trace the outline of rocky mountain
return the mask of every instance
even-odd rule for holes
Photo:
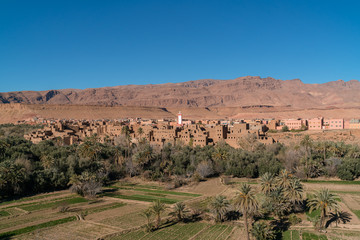
[[[0,93],[0,103],[50,104],[93,105],[122,106],[146,106],[169,107],[252,107],[250,106],[305,108],[342,107],[360,107],[359,95],[360,87],[360,82],[356,80],[345,82],[341,80],[320,84],[305,84],[300,79],[288,80],[278,80],[270,77],[262,78],[255,76],[239,77],[232,80],[215,80],[209,79],[177,83],[138,85],[132,85],[98,88],[80,90],[72,89],[41,91],[27,91]]]

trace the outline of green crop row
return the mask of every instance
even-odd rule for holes
[[[118,189],[131,190],[138,191],[151,193],[155,193],[171,195],[185,196],[192,197],[198,197],[202,195],[198,194],[183,192],[177,192],[173,191],[159,190],[148,189],[144,188],[132,187],[114,187]]]
[[[154,196],[142,195],[134,194],[136,195],[127,195],[111,194],[109,196],[121,199],[135,200],[139,201],[152,202],[158,200],[159,200],[164,203],[168,204],[172,204],[178,202],[179,200],[172,199],[159,197]]]
[[[51,221],[35,225],[26,227],[8,232],[0,233],[0,239],[9,239],[10,237],[26,233],[31,232],[35,230],[41,229],[43,228],[50,227],[65,223],[77,220],[75,216],[71,216],[73,217],[69,217]]]
[[[126,205],[126,203],[113,203],[105,205],[98,207],[92,208],[87,210],[87,213],[90,214],[96,213],[108,210],[122,207]]]
[[[20,203],[26,201],[38,200],[41,199],[49,197],[56,196],[61,194],[63,193],[51,193],[49,194],[40,195],[38,196],[26,197],[19,199],[14,200],[6,201],[0,203],[0,206],[6,205],[14,203]]]
[[[28,211],[33,211],[45,209],[54,207],[58,206],[62,204],[74,204],[78,203],[87,202],[88,200],[82,197],[77,197],[69,199],[57,201],[44,203],[42,204],[36,204],[20,207],[22,209]]]

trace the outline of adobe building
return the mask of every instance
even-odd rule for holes
[[[314,118],[310,119],[306,122],[308,122],[308,130],[319,130],[323,129],[323,118],[321,117],[317,118]]]
[[[344,119],[325,119],[324,122],[324,127],[325,129],[334,130],[344,129]]]
[[[277,130],[281,130],[284,126],[287,126],[289,130],[300,130],[307,127],[307,121],[303,119],[286,119],[281,121],[280,126],[277,127]]]
[[[349,129],[360,129],[360,119],[351,119],[349,122]]]
[[[268,129],[273,130],[277,130],[277,127],[280,126],[280,120],[273,119],[273,120],[268,121],[268,123],[266,125]]]
[[[212,140],[215,144],[222,140],[227,138],[228,128],[228,126],[226,125],[216,125],[210,124],[212,125],[206,125],[205,127],[209,134],[209,138],[212,139]]]

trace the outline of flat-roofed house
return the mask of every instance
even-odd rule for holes
[[[328,122],[328,126],[327,126],[328,128],[327,129],[333,130],[340,129],[344,129],[344,119],[330,119],[326,122]]]
[[[308,130],[319,130],[323,129],[323,118],[321,117],[317,118],[314,118],[310,119],[306,122],[308,122]]]
[[[352,129],[360,129],[360,119],[351,119],[349,123],[349,128]]]

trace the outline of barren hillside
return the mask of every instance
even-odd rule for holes
[[[83,105],[131,106],[144,106],[172,108],[191,107],[243,107],[252,106],[275,107],[289,107],[295,109],[333,107],[360,107],[360,101],[358,97],[360,88],[360,84],[358,80],[353,80],[346,82],[340,80],[323,84],[305,84],[298,79],[292,80],[278,80],[270,77],[264,78],[248,76],[237,78],[233,80],[213,80],[209,79],[179,83],[173,83],[153,85],[131,85],[79,90],[70,89],[60,90],[38,91],[29,91],[0,93],[0,103],[50,104]]]

